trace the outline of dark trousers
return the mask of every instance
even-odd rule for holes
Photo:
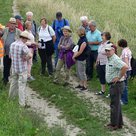
[[[96,51],[91,51],[88,55],[87,59],[86,60],[86,73],[88,78],[92,78],[93,76],[94,62],[95,64],[98,54],[98,52]]]
[[[33,57],[33,62],[37,62],[38,60],[37,54],[37,50],[34,50]]]
[[[3,79],[6,83],[7,82],[10,80],[8,79],[10,75],[11,61],[11,60],[7,54],[5,57],[4,55],[3,64],[4,68],[3,69]]]
[[[47,55],[46,51],[44,50],[46,49],[38,49],[38,51],[41,61],[41,74],[45,74],[46,67],[46,63],[47,65],[49,75],[51,75],[53,72],[52,57],[51,55]]]
[[[123,92],[124,86],[124,82],[119,82],[115,84],[111,84],[110,87],[110,94],[111,102],[110,104],[111,108],[111,112],[110,116],[111,124],[115,126],[119,126],[123,125],[123,121],[122,114],[121,105],[120,101],[122,92]]]

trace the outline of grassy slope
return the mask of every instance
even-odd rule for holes
[[[50,130],[51,129],[48,129],[45,123],[43,123],[42,119],[39,118],[36,114],[31,111],[29,111],[19,107],[18,102],[18,100],[10,101],[8,99],[8,91],[9,87],[4,87],[0,80],[0,136],[58,136],[63,135],[63,132],[58,128],[57,127]],[[12,8],[12,0],[0,0],[0,15],[1,21],[0,23],[5,24],[6,24],[11,16],[12,11],[11,6]],[[0,74],[0,79],[1,77],[1,72]],[[6,4],[6,8],[5,6]]]

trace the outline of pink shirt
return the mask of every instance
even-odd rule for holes
[[[128,58],[128,63],[129,61],[128,65],[129,67],[128,71],[132,70],[131,65],[132,52],[131,51],[129,48],[130,47],[127,47],[123,49],[122,52],[121,56],[120,57],[124,62],[125,58]]]

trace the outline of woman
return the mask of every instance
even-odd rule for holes
[[[27,45],[29,49],[33,56],[34,50],[36,47],[36,43],[34,39],[35,39],[31,31],[32,27],[32,25],[31,21],[26,21],[25,24],[25,28],[26,26],[25,31],[27,31],[29,34],[29,39],[31,39],[27,41],[26,45]],[[32,63],[33,65],[32,61],[32,58],[28,60],[27,63],[27,70],[28,74],[27,75],[27,79],[28,81],[32,81],[35,80],[33,76],[31,75]]]
[[[54,83],[60,83],[62,79],[60,79],[60,73],[61,69],[64,65],[65,68],[65,71],[66,77],[64,81],[64,85],[67,85],[69,80],[69,72],[71,67],[74,63],[74,61],[72,59],[73,54],[72,50],[72,46],[73,42],[71,35],[72,32],[69,26],[64,26],[62,29],[63,35],[60,40],[59,45],[58,43],[59,55],[59,59],[56,67],[56,71],[55,76]]]
[[[98,75],[99,75],[99,79],[101,84],[101,91],[95,94],[100,95],[104,95],[106,89],[105,84],[106,84],[105,75],[105,68],[107,61],[107,57],[105,51],[105,46],[110,43],[111,35],[109,32],[105,32],[103,33],[102,34],[102,40],[103,40],[101,44],[98,49],[98,55],[96,63]]]
[[[39,44],[39,48],[38,50],[41,61],[41,74],[44,75],[45,75],[46,64],[47,62],[48,73],[51,77],[53,73],[52,57],[53,52],[54,54],[54,43],[56,39],[55,33],[51,26],[48,25],[47,20],[46,18],[42,18],[40,21],[41,25],[38,29],[39,41],[38,39]]]
[[[124,90],[122,94],[121,100],[122,104],[128,104],[128,79],[131,73],[132,68],[131,67],[131,63],[132,53],[128,46],[127,41],[125,39],[121,39],[118,41],[118,45],[122,50],[122,52],[120,57],[129,67],[129,69],[127,70],[125,82],[125,86]]]
[[[78,35],[80,38],[77,44],[79,46],[78,51],[74,53],[73,60],[77,61],[76,62],[77,68],[77,74],[80,81],[78,86],[74,88],[78,88],[82,90],[80,91],[84,91],[87,90],[87,78],[85,69],[86,65],[86,60],[87,56],[86,51],[87,53],[87,43],[86,34],[85,36],[86,31],[84,27],[82,26],[80,27],[79,27],[78,31]]]

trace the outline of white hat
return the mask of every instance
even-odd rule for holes
[[[29,11],[27,13],[26,11],[26,16],[33,16],[33,12]]]
[[[20,35],[20,37],[26,38],[27,39],[31,39],[29,37],[29,33],[27,31],[23,31]]]
[[[86,16],[81,16],[80,19],[80,21],[87,21],[88,19],[88,17]]]
[[[65,26],[61,29],[63,30],[65,29],[68,30],[71,34],[72,31],[69,26]]]
[[[110,43],[105,46],[105,50],[110,50],[114,49],[113,45],[114,44]]]
[[[12,17],[9,19],[10,24],[11,23],[16,24],[16,19]]]

